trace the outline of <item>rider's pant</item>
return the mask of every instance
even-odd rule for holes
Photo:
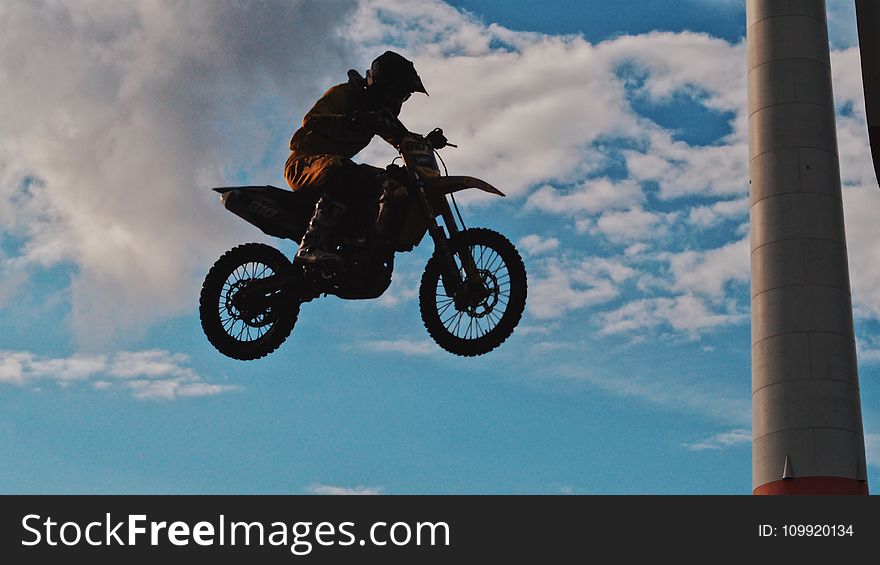
[[[349,205],[357,205],[375,201],[378,197],[380,186],[378,176],[385,170],[364,164],[357,164],[344,156],[327,154],[298,156],[292,153],[285,166],[285,176],[289,186],[296,192],[313,195],[315,200],[326,194]]]

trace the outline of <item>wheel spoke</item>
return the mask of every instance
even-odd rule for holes
[[[498,253],[493,251],[494,255],[492,257],[490,262],[486,265],[485,270],[493,273],[497,271],[493,271],[492,269],[495,265],[496,261],[501,257]],[[501,265],[497,268],[499,269],[505,264],[502,258]]]
[[[503,312],[500,316],[494,310],[488,314],[488,316],[493,322],[492,327],[497,326],[503,316]]]
[[[458,311],[453,311],[453,312],[447,319],[442,321],[443,325],[448,328],[450,323],[455,317],[460,315],[462,313]]]
[[[523,308],[524,278],[523,267],[515,249],[504,237],[490,230],[477,229],[464,232],[452,240],[453,248],[451,269],[455,269],[465,285],[460,292],[444,292],[443,281],[446,269],[440,257],[434,256],[423,278],[427,282],[420,290],[420,305],[422,316],[429,333],[442,348],[463,356],[480,355],[496,347],[508,337],[519,321]],[[456,276],[454,270],[449,274]]]
[[[454,303],[451,299],[448,303],[441,307],[438,307],[438,315],[442,317],[442,316]]]
[[[480,251],[479,260],[475,263],[477,263],[478,268],[482,269],[483,267],[484,254],[485,254],[486,247],[482,246],[480,247]]]
[[[492,250],[484,246],[480,246],[479,260],[477,261],[477,265],[481,270],[485,269],[487,258],[491,255],[486,255]]]
[[[487,333],[486,332],[483,328],[480,322],[481,321],[479,318],[476,320],[476,324],[478,332],[478,333],[477,337],[481,337],[485,335]]]
[[[263,279],[272,276],[275,272],[271,265],[258,261],[250,261],[237,266],[232,272],[222,286],[218,308],[221,314],[220,318],[221,324],[228,335],[238,341],[257,341],[269,333],[275,322],[272,318],[271,306],[266,306],[264,310],[246,319],[242,319],[242,314],[232,307],[231,301],[236,294],[251,281]]]
[[[458,334],[463,315],[464,313],[462,312],[458,312],[457,320],[455,326],[453,330],[455,334]]]

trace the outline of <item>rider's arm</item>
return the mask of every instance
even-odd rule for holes
[[[340,85],[332,88],[325,93],[305,116],[302,125],[308,129],[319,130],[331,137],[344,138],[350,130],[352,123],[353,112],[355,105],[350,94],[344,86]]]

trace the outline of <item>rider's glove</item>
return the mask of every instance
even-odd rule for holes
[[[434,149],[440,149],[444,147],[449,143],[446,137],[445,137],[441,128],[435,128],[426,136],[426,140],[431,144]]]

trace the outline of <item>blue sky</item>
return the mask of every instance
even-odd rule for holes
[[[0,73],[10,78],[0,97],[0,399],[0,493],[20,493],[746,494],[751,491],[750,355],[744,2],[714,0],[599,2],[406,1],[277,2],[3,3]],[[380,300],[355,302],[327,298],[304,306],[292,337],[263,361],[237,362],[218,354],[202,335],[197,315],[198,285],[213,261],[235,243],[266,240],[293,254],[292,242],[273,242],[220,207],[209,187],[239,183],[282,185],[287,140],[311,103],[350,68],[361,69],[388,47],[414,59],[431,97],[413,96],[400,117],[417,132],[440,126],[459,148],[443,150],[450,172],[481,177],[510,194],[504,201],[462,197],[466,223],[500,230],[519,246],[529,274],[530,298],[521,326],[500,349],[476,359],[455,358],[430,342],[419,317],[415,291],[430,248],[399,256],[393,286]],[[872,486],[880,479],[880,270],[874,230],[880,199],[868,156],[852,3],[829,1],[834,81],[869,471]],[[376,141],[358,159],[383,166],[394,152]]]

